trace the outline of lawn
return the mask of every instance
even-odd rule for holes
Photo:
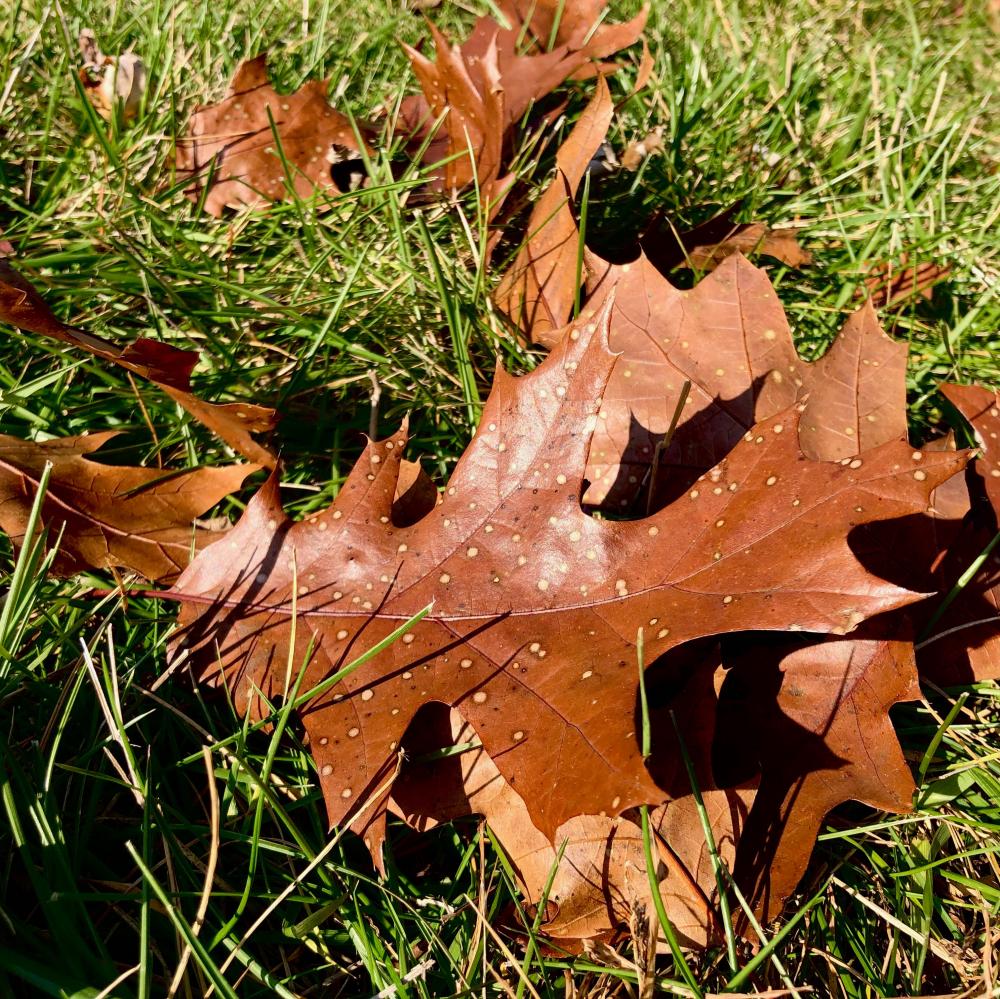
[[[403,4],[221,0],[168,4],[3,0],[0,48],[0,224],[27,275],[62,319],[123,342],[145,335],[202,353],[195,388],[212,401],[252,400],[279,409],[285,504],[298,517],[330,504],[370,432],[385,437],[409,413],[413,456],[441,483],[470,440],[498,358],[513,373],[531,370],[543,353],[515,344],[489,298],[520,236],[502,241],[490,268],[483,267],[475,195],[415,207],[396,152],[379,149],[370,185],[330,203],[321,198],[213,219],[190,204],[172,173],[174,143],[197,104],[219,99],[237,63],[266,49],[280,90],[328,77],[333,104],[361,119],[417,87],[401,45],[428,37],[423,15],[459,39],[486,5],[445,2],[422,13]],[[380,879],[358,840],[328,832],[313,762],[294,723],[253,731],[226,700],[164,671],[174,609],[163,601],[119,595],[110,576],[54,577],[41,557],[20,559],[3,549],[9,591],[0,616],[0,993],[16,996],[606,996],[651,994],[652,984],[628,941],[563,955],[521,924],[512,871],[484,825],[471,818],[421,835],[393,821],[386,877]],[[858,302],[869,269],[910,261],[948,268],[934,288],[880,311],[884,328],[910,346],[908,389],[914,443],[944,425],[937,385],[945,379],[1000,387],[1000,170],[997,112],[1000,16],[987,2],[655,1],[646,34],[655,64],[650,86],[621,107],[610,138],[617,151],[662,125],[664,145],[636,170],[590,184],[586,232],[595,245],[620,245],[657,209],[683,228],[739,201],[741,218],[796,228],[814,260],[804,268],[769,267],[803,356],[817,357]],[[830,816],[803,884],[760,948],[740,944],[735,970],[722,946],[685,957],[702,990],[844,996],[995,995],[1000,915],[1000,687],[984,684],[932,690],[892,714],[920,788],[912,814],[896,817],[849,805]],[[46,339],[3,326],[0,332],[0,432],[39,440],[111,428],[122,432],[102,453],[110,463],[223,465],[233,454],[162,393],[139,386],[127,373]],[[75,37],[89,26],[109,53],[133,49],[147,65],[151,83],[135,120],[103,122],[80,93]],[[516,157],[520,179],[540,189],[551,175],[555,141]],[[656,986],[669,994],[693,994],[669,954],[656,964]],[[593,84],[567,83],[564,135],[588,99]],[[611,83],[617,99],[627,95],[637,69],[631,57]],[[215,511],[234,520],[262,477]],[[612,3],[615,20],[633,11]]]

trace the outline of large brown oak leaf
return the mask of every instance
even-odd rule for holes
[[[870,574],[852,554],[847,535],[858,524],[910,515],[926,508],[931,490],[963,466],[965,455],[916,452],[895,442],[843,462],[810,462],[798,450],[796,408],[756,426],[706,478],[669,507],[642,521],[610,522],[587,517],[579,505],[587,450],[614,357],[608,350],[606,315],[600,322],[575,328],[535,372],[516,380],[499,371],[475,438],[455,469],[442,503],[409,528],[392,523],[392,503],[405,435],[369,445],[331,508],[296,525],[283,514],[275,477],[259,492],[227,539],[203,552],[182,575],[172,592],[183,604],[173,653],[190,656],[203,677],[230,685],[239,706],[259,714],[266,699],[285,695],[288,669],[306,665],[305,690],[350,663],[423,609],[432,608],[403,638],[356,668],[302,711],[332,823],[358,818],[359,804],[390,782],[400,739],[420,705],[436,700],[460,709],[505,777],[527,804],[534,824],[548,837],[576,814],[614,814],[661,797],[646,769],[635,733],[636,633],[643,626],[650,658],[693,638],[750,629],[846,633],[869,616],[910,603],[916,595]],[[377,857],[381,840],[381,801],[357,820]]]

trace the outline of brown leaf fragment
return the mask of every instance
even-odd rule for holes
[[[394,130],[407,137],[411,152],[425,146],[422,159],[428,166],[452,156],[430,186],[450,194],[476,181],[489,218],[494,217],[510,184],[503,158],[510,131],[537,100],[549,94],[568,78],[592,75],[598,70],[611,71],[616,67],[593,64],[638,41],[645,23],[646,11],[624,24],[599,24],[607,1],[553,5],[534,2],[528,9],[516,2],[500,3],[500,11],[508,23],[504,25],[487,15],[478,19],[467,41],[455,46],[431,26],[436,55],[433,61],[416,50],[404,45],[423,92],[402,101]]]
[[[979,386],[946,385],[939,390],[970,424],[981,452],[966,474],[971,504],[967,501],[965,517],[946,539],[947,552],[934,573],[940,597],[928,603],[927,618],[940,606],[944,607],[918,645],[918,661],[921,677],[946,686],[1000,678],[1000,559],[995,546],[1000,512],[1000,395]],[[990,552],[966,586],[955,597],[949,592],[985,552]],[[955,519],[963,512],[960,500],[951,490],[945,492],[946,511]]]
[[[610,123],[613,107],[606,81],[599,77],[594,96],[556,156],[556,181],[548,186],[533,208],[528,224],[528,235],[512,266],[505,272],[494,295],[495,304],[522,330],[529,331],[533,342],[551,346],[558,338],[571,315],[577,293],[578,259],[582,250],[572,204],[587,167],[603,141]]]
[[[361,143],[349,118],[332,108],[327,99],[328,81],[309,81],[292,94],[279,95],[269,82],[265,53],[239,64],[225,97],[220,103],[201,107],[193,113],[186,136],[178,141],[176,156],[178,176],[192,181],[186,192],[191,201],[203,200],[205,210],[217,217],[227,208],[261,207],[287,198],[289,183],[298,197],[309,198],[316,189],[340,194],[362,179],[361,153],[367,126],[357,122]]]
[[[621,164],[624,169],[631,172],[635,172],[649,156],[661,149],[663,145],[663,126],[656,126],[640,139],[630,142],[622,156]]]
[[[563,823],[580,814],[615,816],[660,794],[645,768],[635,732],[635,635],[645,627],[650,659],[697,637],[747,629],[844,632],[874,614],[909,604],[917,595],[870,574],[852,554],[846,535],[857,524],[907,516],[925,508],[932,490],[965,464],[965,455],[923,453],[917,476],[910,446],[893,441],[850,463],[810,462],[798,452],[795,408],[757,425],[698,487],[649,519],[630,522],[592,519],[579,507],[584,465],[601,395],[616,360],[607,348],[607,317],[575,327],[534,372],[516,380],[499,371],[475,438],[455,469],[441,503],[411,527],[398,527],[390,518],[405,435],[369,445],[330,509],[293,525],[282,511],[274,479],[256,495],[233,532],[188,567],[172,593],[183,604],[174,655],[184,653],[205,681],[228,684],[240,709],[260,714],[265,699],[282,693],[287,661],[307,662],[306,689],[361,655],[419,612],[426,615],[402,639],[361,665],[302,712],[332,824],[355,820],[361,804],[391,777],[402,735],[421,706],[435,700],[460,710],[503,775],[527,804],[533,824],[551,840]],[[355,825],[379,857],[384,802],[376,801]],[[291,622],[292,586],[297,586],[294,629]]]
[[[274,454],[252,438],[251,433],[266,433],[273,429],[276,421],[273,410],[253,404],[210,404],[190,392],[190,375],[198,361],[198,353],[177,348],[159,341],[143,338],[123,347],[58,319],[35,288],[15,270],[7,257],[9,244],[0,248],[0,321],[82,349],[92,355],[115,364],[159,387],[194,417],[242,455],[261,466],[274,467]]]
[[[53,466],[42,508],[42,522],[49,532],[49,543],[59,543],[54,569],[64,575],[90,569],[126,568],[153,580],[171,580],[189,563],[192,553],[219,539],[219,531],[196,528],[193,521],[239,487],[257,467],[247,464],[179,472],[148,468],[107,465],[88,458],[118,433],[105,432],[82,436],[61,438],[38,443],[0,434],[0,527],[20,548],[45,463]]]
[[[392,522],[400,526],[411,526],[432,510],[440,499],[436,486],[418,462],[403,460],[400,465],[392,511]]]
[[[899,308],[918,297],[928,300],[932,300],[934,287],[947,278],[951,271],[950,266],[930,262],[909,264],[909,255],[904,253],[900,257],[898,265],[891,261],[886,261],[871,268],[864,278],[864,283],[869,293],[869,300],[878,308]]]
[[[678,265],[706,272],[714,269],[727,257],[738,252],[748,256],[757,254],[769,256],[797,269],[812,262],[812,255],[799,245],[795,231],[787,229],[773,229],[761,222],[733,224],[726,235],[714,242],[704,242],[692,232],[683,233],[681,241],[686,253],[684,262]]]
[[[140,57],[129,52],[117,56],[105,55],[98,46],[94,32],[85,28],[79,35],[78,44],[84,63],[80,71],[80,79],[89,100],[104,118],[111,118],[117,107],[121,107],[123,117],[127,119],[135,117],[146,89],[146,68]]]
[[[976,460],[974,467],[982,479],[984,490],[994,510],[1000,512],[1000,394],[975,385],[967,386],[955,384],[945,384],[940,387],[940,391],[965,419],[972,428],[980,453]]]
[[[166,384],[157,382],[166,394],[170,396],[199,422],[205,426],[239,454],[262,467],[274,468],[277,460],[272,450],[256,441],[252,435],[271,433],[277,421],[275,411],[271,408],[243,402],[236,403],[214,404],[206,402],[189,391],[178,389]]]
[[[815,636],[778,638],[770,642],[755,635],[750,642],[730,641],[725,655],[729,667],[721,694],[716,758],[756,766],[761,778],[738,843],[734,873],[744,892],[765,921],[774,918],[803,875],[824,818],[835,806],[856,799],[880,810],[910,812],[915,786],[888,714],[894,703],[920,698],[912,643],[865,639],[817,641]]]
[[[641,252],[663,275],[681,267],[706,272],[713,270],[727,257],[739,252],[747,256],[761,255],[768,256],[794,267],[803,267],[812,262],[812,255],[799,245],[795,229],[775,229],[761,222],[740,223],[734,220],[743,205],[738,202],[691,229],[682,230],[662,211],[656,213],[639,235],[632,251],[635,256]]]

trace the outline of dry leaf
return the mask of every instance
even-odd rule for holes
[[[432,184],[450,194],[476,181],[489,218],[496,214],[511,181],[504,176],[503,150],[511,127],[523,117],[532,104],[548,94],[568,78],[594,73],[594,59],[603,59],[637,42],[645,25],[646,11],[624,24],[599,24],[607,0],[554,5],[539,1],[529,6],[506,0],[498,8],[509,24],[505,27],[488,15],[478,19],[469,38],[461,45],[453,45],[431,26],[436,54],[434,62],[413,48],[405,47],[423,91],[402,101],[395,130],[409,138],[409,148],[414,151],[426,144],[422,160],[429,165],[453,156]],[[557,32],[552,35],[556,15],[560,18]]]
[[[195,203],[203,198],[206,211],[220,217],[225,208],[257,207],[286,199],[289,185],[298,197],[308,198],[318,189],[336,194],[351,189],[365,178],[361,153],[367,126],[358,123],[358,135],[350,119],[332,108],[327,99],[328,81],[308,81],[293,94],[279,95],[269,83],[265,53],[239,64],[225,98],[219,103],[199,108],[191,117],[187,136],[177,142],[177,175],[192,182],[186,192]]]
[[[6,251],[0,246],[0,321],[78,347],[95,356],[113,363],[155,384],[220,438],[249,460],[264,467],[274,467],[274,454],[254,439],[252,433],[268,433],[275,425],[275,412],[265,407],[244,403],[228,404],[209,404],[190,392],[190,375],[198,360],[197,353],[176,348],[158,341],[142,338],[124,348],[84,330],[64,323],[55,316],[34,287],[15,270],[6,256]]]
[[[736,253],[765,255],[797,268],[811,263],[813,257],[799,245],[795,230],[773,229],[762,222],[738,223],[732,219],[740,205],[736,205],[692,229],[678,232],[661,214],[654,218],[639,239],[640,248],[653,265],[664,274],[681,266],[704,272],[712,271],[726,258]]]
[[[183,605],[174,653],[188,656],[204,679],[229,684],[239,708],[256,713],[284,690],[286,662],[307,663],[306,690],[382,640],[399,624],[434,604],[405,637],[352,672],[303,713],[332,824],[351,819],[380,856],[383,801],[365,802],[393,774],[398,744],[418,708],[433,700],[458,708],[480,736],[485,750],[527,805],[534,825],[550,838],[575,815],[620,814],[630,806],[658,800],[635,739],[635,634],[643,626],[650,659],[697,637],[748,628],[843,633],[873,614],[911,603],[917,595],[872,575],[852,556],[846,534],[858,524],[903,517],[925,509],[932,489],[964,465],[965,456],[922,452],[917,476],[912,449],[901,442],[886,444],[854,462],[811,462],[798,452],[795,408],[758,425],[706,479],[706,486],[644,521],[595,521],[580,509],[584,462],[602,391],[614,364],[602,324],[577,327],[534,373],[515,380],[501,372],[484,410],[480,431],[455,470],[442,503],[409,529],[391,524],[391,507],[405,435],[369,445],[331,509],[296,525],[286,520],[273,478],[254,498],[234,531],[191,563],[172,593]]]
[[[556,157],[556,177],[533,207],[528,226],[528,236],[514,262],[502,278],[494,294],[495,304],[523,330],[530,330],[532,341],[550,345],[558,339],[571,314],[578,291],[578,262],[582,249],[572,203],[587,166],[606,135],[614,108],[605,81],[599,77],[595,94]]]
[[[623,168],[631,172],[635,172],[649,156],[661,149],[663,145],[663,126],[656,126],[642,138],[629,143],[621,159],[621,164]]]
[[[946,279],[951,271],[950,266],[929,262],[909,265],[909,255],[903,253],[897,267],[890,261],[873,266],[863,280],[872,302],[877,308],[899,308],[918,297],[928,301],[932,300],[934,287]]]
[[[458,46],[453,46],[431,24],[431,30],[436,49],[436,60],[432,62],[415,49],[404,45],[424,94],[403,101],[399,116],[405,131],[412,135],[411,148],[426,145],[424,161],[430,164],[447,160],[443,170],[432,182],[432,186],[447,192],[457,192],[475,181],[479,187],[481,202],[488,207],[488,214],[491,218],[499,208],[508,183],[501,181],[503,139],[509,124],[506,105],[507,98],[500,80],[496,40],[475,60],[467,62]],[[436,130],[438,119],[444,119],[443,128]]]
[[[954,528],[935,544],[948,550],[935,572],[935,583],[940,595],[931,605],[928,614],[939,606],[947,594],[972,565],[996,540],[1000,508],[1000,395],[977,386],[944,385],[940,390],[972,427],[981,452],[966,474],[971,502],[966,501],[964,519],[958,520],[962,513],[961,496],[950,495],[950,514]],[[921,676],[943,686],[1000,678],[1000,558],[994,549],[967,585],[937,618],[917,649]]]
[[[79,36],[79,47],[85,63],[80,72],[80,79],[88,98],[103,117],[110,118],[120,106],[125,120],[135,117],[146,89],[146,70],[143,61],[133,53],[127,53],[117,56],[109,56],[101,52],[92,29],[85,29]]]
[[[87,569],[127,568],[155,580],[173,579],[188,563],[192,553],[219,539],[219,532],[195,528],[193,521],[238,488],[258,466],[243,465],[182,471],[108,465],[88,458],[118,433],[105,432],[35,443],[0,434],[0,527],[20,548],[45,463],[53,465],[41,512],[42,524],[49,529],[49,542],[60,544],[54,567],[60,573],[69,574]]]

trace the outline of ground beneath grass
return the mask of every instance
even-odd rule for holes
[[[387,433],[411,413],[412,451],[440,481],[468,442],[498,354],[510,371],[528,370],[538,359],[506,337],[488,296],[517,240],[503,244],[495,270],[482,270],[473,199],[414,210],[387,151],[370,186],[330,205],[292,203],[269,212],[214,220],[196,211],[171,180],[172,148],[195,104],[220,97],[236,63],[267,48],[280,87],[327,76],[338,108],[364,117],[416,87],[398,43],[427,37],[421,15],[398,3],[199,1],[176,4],[4,2],[0,41],[0,223],[29,275],[62,318],[119,340],[149,335],[203,354],[195,386],[212,401],[252,399],[281,409],[288,506],[298,516],[328,504],[363,445],[363,432]],[[574,957],[549,954],[534,937],[499,937],[493,930],[517,903],[511,873],[483,827],[472,820],[422,835],[393,826],[387,877],[379,879],[356,841],[328,836],[311,758],[291,731],[279,743],[176,675],[160,682],[173,611],[157,601],[94,596],[106,578],[54,579],[37,570],[20,581],[0,620],[0,992],[16,996],[636,995],[640,977],[630,943]],[[619,245],[656,209],[684,227],[742,199],[741,216],[798,228],[814,264],[770,270],[804,356],[820,353],[855,302],[870,267],[935,262],[950,270],[932,292],[881,312],[886,329],[911,345],[909,385],[914,441],[942,424],[936,385],[944,379],[999,385],[997,15],[981,2],[679,2],[654,4],[648,36],[656,67],[650,88],[623,107],[610,138],[617,151],[661,125],[665,145],[639,169],[591,184],[587,234],[600,245]],[[835,996],[992,995],[1000,904],[1000,687],[933,690],[893,714],[921,788],[913,815],[888,817],[849,807],[831,816],[806,879],[761,953],[744,948],[734,970],[720,951],[691,955],[692,970],[708,991],[796,987]],[[127,376],[42,339],[4,328],[0,333],[0,431],[40,439],[106,428],[123,432],[104,452],[110,462],[221,464],[232,456],[163,395],[138,392]],[[76,86],[76,35],[91,26],[107,52],[135,49],[151,71],[151,87],[136,121],[107,125],[92,113]],[[446,3],[426,13],[458,38],[482,6]],[[517,158],[526,185],[546,183],[555,143]],[[563,132],[589,97],[587,84],[572,84]],[[657,967],[662,990],[688,995],[667,959]],[[636,71],[628,65],[613,84],[620,98]],[[253,486],[217,512],[237,515]]]

